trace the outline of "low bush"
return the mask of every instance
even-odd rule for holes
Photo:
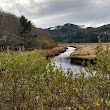
[[[86,68],[88,73],[86,73],[82,71],[78,74],[74,74],[69,69],[67,73],[65,73],[58,69],[50,63],[46,61],[46,59],[42,57],[38,54],[34,52],[24,52],[26,51],[12,52],[8,51],[0,54],[0,110],[109,110],[110,108],[110,52],[108,49],[104,51],[101,47],[101,44],[98,44],[96,55],[97,55],[97,63],[95,66],[89,64],[87,68]]]

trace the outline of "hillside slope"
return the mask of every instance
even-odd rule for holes
[[[31,28],[30,26],[30,31],[28,32],[27,30],[23,32],[21,31],[25,28],[21,25],[20,18],[10,13],[4,12],[5,11],[0,11],[0,47],[5,48],[7,48],[8,45],[11,49],[17,49],[20,47],[18,46],[23,46],[27,48],[51,48],[57,45],[55,43],[50,36],[50,34],[44,30],[37,28],[26,18],[24,18],[29,25],[30,22]]]
[[[37,36],[34,41],[35,47],[40,48],[47,49],[52,48],[56,46],[56,44],[52,38],[52,37],[49,32],[46,31],[40,28],[37,28],[33,27],[32,32],[33,33],[38,33],[36,34]]]
[[[110,42],[110,24],[104,25],[99,27],[93,28],[95,27],[89,27],[85,28],[82,26],[72,24],[68,23],[66,24],[65,24],[61,26],[62,25],[54,27],[53,27],[46,29],[53,37],[53,38],[56,42],[71,43],[97,43],[98,41],[98,37],[99,35],[102,39],[102,42]]]

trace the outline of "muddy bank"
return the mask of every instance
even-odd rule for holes
[[[78,44],[79,43],[71,45],[76,47],[76,51],[70,55],[71,61],[71,63],[82,64],[85,62],[86,65],[88,61],[89,62],[92,64],[95,64],[96,62],[96,53],[97,43],[80,43]],[[107,48],[107,45],[110,50],[110,43],[102,43],[102,48],[105,49]]]
[[[48,59],[49,58],[55,57],[56,56],[66,51],[67,47],[55,47],[55,48],[47,50],[42,50],[41,54]]]
[[[71,62],[69,63],[73,64],[86,66],[88,63],[93,64],[93,65],[96,64],[96,59],[88,59],[90,60],[81,58],[75,57],[73,58],[71,58]]]
[[[79,65],[84,64],[86,65],[88,62],[92,64],[95,64],[96,60],[96,54],[95,56],[97,44],[76,44],[75,47],[76,47],[76,51],[70,55],[71,61],[71,63],[74,63]]]

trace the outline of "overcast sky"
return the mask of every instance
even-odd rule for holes
[[[110,0],[0,0],[0,5],[1,9],[5,10],[12,13],[16,14],[17,16],[24,15],[34,23],[37,27],[46,28],[52,26],[54,26],[67,23],[71,23],[80,25],[93,26],[97,26],[105,24],[110,23]]]

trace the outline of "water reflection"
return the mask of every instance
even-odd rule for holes
[[[52,59],[52,63],[54,63],[56,67],[57,66],[59,68],[64,70],[66,72],[69,68],[72,72],[73,70],[73,73],[79,73],[81,70],[81,68],[83,72],[84,71],[86,70],[83,68],[80,67],[82,66],[75,65],[70,63],[70,54],[74,52],[76,48],[72,47],[67,47],[67,50],[63,53],[59,54],[61,55],[56,56],[53,58]]]

